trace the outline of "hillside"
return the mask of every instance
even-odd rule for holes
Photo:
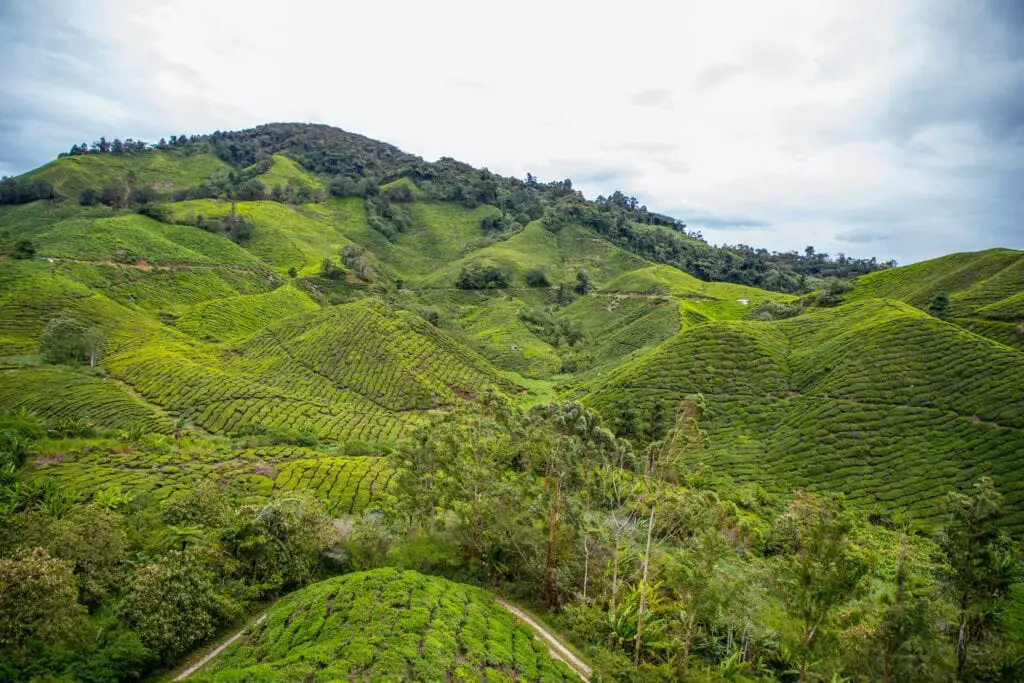
[[[779,491],[803,487],[840,489],[862,504],[906,509],[923,518],[933,517],[944,491],[986,474],[995,476],[1019,510],[1022,502],[1015,486],[1024,465],[1019,456],[1024,445],[1024,397],[1018,389],[1024,382],[1024,355],[892,300],[870,300],[776,322],[733,321],[704,323],[682,331],[649,354],[575,390],[584,401],[612,414],[621,400],[645,412],[657,401],[668,409],[689,394],[702,393],[708,400],[709,451],[701,456],[706,463],[739,479],[749,479]]]
[[[1002,574],[965,619],[985,667],[1010,666],[1023,645],[1024,590],[1011,591],[1014,546],[1002,533],[1024,529],[1024,308],[1024,256],[1009,249],[960,254],[899,268],[864,260],[710,245],[676,219],[654,213],[618,192],[589,202],[567,181],[507,178],[445,158],[430,163],[384,143],[326,126],[274,124],[246,131],[172,137],[157,144],[99,140],[0,186],[0,568],[0,607],[23,610],[0,624],[0,679],[124,680],[156,675],[269,599],[281,597],[264,622],[202,671],[199,680],[575,680],[488,592],[426,574],[500,587],[558,624],[607,680],[792,680],[798,668],[816,676],[940,680],[952,669],[941,647],[957,617],[948,575],[955,551],[938,531],[957,515],[974,514]],[[845,587],[818,623],[826,636],[816,645],[793,579],[817,549]],[[892,621],[908,613],[914,628],[894,660],[877,654]]]
[[[1024,348],[1024,252],[1005,249],[994,249],[981,252],[953,254],[908,266],[863,276],[857,279],[855,287],[844,299],[852,301],[870,298],[892,298],[904,301],[978,334],[1018,349]],[[936,300],[944,295],[946,302]]]
[[[484,590],[412,572],[388,568],[350,574],[314,584],[279,601],[243,641],[232,646],[190,680],[212,682],[246,680],[277,681],[301,680],[311,676],[321,679],[420,681],[461,680],[516,681],[579,681],[579,677],[561,661],[554,660],[528,627],[521,625]]]
[[[445,159],[433,165],[381,143],[333,129],[290,125],[177,139],[149,151],[65,155],[18,182],[49,182],[57,199],[0,206],[0,232],[8,244],[30,241],[35,257],[1,262],[0,354],[7,357],[0,408],[22,407],[117,428],[133,422],[164,431],[177,419],[212,434],[305,433],[342,446],[348,441],[389,447],[430,411],[470,405],[490,385],[531,402],[558,394],[582,398],[611,417],[625,398],[643,419],[655,399],[669,406],[688,393],[703,392],[712,403],[710,462],[732,476],[751,478],[779,490],[810,484],[844,490],[860,502],[909,507],[929,518],[931,484],[963,485],[982,472],[1009,484],[1017,470],[1020,358],[1020,299],[1023,294],[1021,253],[1004,250],[967,254],[861,275],[841,306],[767,323],[743,319],[764,300],[792,306],[796,295],[713,281],[649,260],[644,243],[668,245],[671,263],[691,253],[704,264],[719,257],[676,223],[619,196],[581,205],[567,184],[505,179]],[[99,373],[40,365],[34,354],[48,319],[73,316],[99,328],[106,340]],[[464,285],[468,273],[496,277],[497,286]],[[942,312],[930,307],[940,292],[949,298]],[[839,462],[851,475],[832,476]],[[804,265],[827,264],[818,254]]]

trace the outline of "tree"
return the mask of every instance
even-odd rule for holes
[[[549,287],[550,285],[546,272],[543,267],[537,266],[530,269],[525,275],[525,281],[528,287]]]
[[[289,277],[293,278],[293,279],[297,277],[297,272],[296,267],[293,266],[289,267],[288,272]]]
[[[574,287],[575,292],[581,295],[586,295],[593,289],[586,271],[582,270],[578,270],[576,277],[576,283]]]
[[[882,609],[877,628],[870,641],[871,646],[881,651],[881,677],[884,682],[918,680],[934,680],[938,677],[931,667],[931,650],[936,638],[935,625],[938,620],[933,604],[933,596],[929,580],[912,566],[906,551],[906,536],[901,534],[901,549],[892,586],[881,597]]]
[[[53,525],[47,545],[54,556],[72,563],[74,574],[79,586],[80,602],[92,606],[98,605],[103,597],[119,584],[121,565],[127,557],[127,535],[123,520],[116,512],[93,505],[77,505]]]
[[[302,585],[311,579],[325,549],[330,541],[330,520],[320,503],[299,497],[274,499],[265,505],[247,505],[239,509],[234,524],[222,535],[221,544],[237,561],[237,574],[246,581],[255,596],[262,597]]]
[[[34,243],[27,239],[20,239],[15,244],[11,253],[12,258],[19,259],[30,259],[34,257],[36,253],[36,249]]]
[[[945,314],[949,306],[949,298],[947,294],[942,291],[934,296],[929,305],[929,310],[936,315],[940,317]]]
[[[13,557],[0,560],[0,646],[19,647],[31,639],[46,641],[58,640],[69,635],[83,610],[77,601],[78,589],[75,582],[72,563],[52,557],[49,552],[41,548],[22,549]]]
[[[958,615],[958,626],[956,643],[957,665],[957,680],[965,680],[969,644],[980,636],[978,629],[985,611],[996,607],[1005,601],[1018,571],[1009,541],[999,527],[1002,496],[997,492],[991,479],[983,476],[973,486],[969,495],[950,491],[945,502],[947,523],[940,537],[939,544],[946,561],[943,574],[945,589],[955,603]]]
[[[233,608],[230,602],[217,593],[213,575],[189,552],[171,551],[169,554],[139,567],[129,582],[124,608],[125,619],[140,635],[144,644],[160,654],[164,661],[170,661],[196,644],[212,636],[218,624],[233,616]]]
[[[854,597],[868,568],[867,561],[862,551],[853,544],[850,536],[854,522],[843,508],[840,498],[834,495],[818,495],[797,491],[786,513],[779,518],[775,530],[775,544],[780,554],[775,565],[776,584],[785,610],[798,626],[799,633],[793,650],[798,661],[800,682],[806,680],[812,663],[819,651],[823,633],[829,629],[836,609]]]
[[[91,366],[95,366],[96,361],[101,357],[104,343],[102,334],[98,329],[89,327],[84,323],[65,314],[49,321],[44,329],[40,342],[40,354],[46,362],[55,363],[75,362],[89,359]]]

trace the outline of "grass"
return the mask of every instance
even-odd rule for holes
[[[325,680],[515,681],[571,681],[579,679],[565,664],[550,657],[544,645],[482,589],[408,571],[385,568],[345,575],[314,584],[283,598],[271,608],[266,619],[194,677],[195,681],[302,680],[313,677]]]

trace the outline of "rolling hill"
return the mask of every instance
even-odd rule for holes
[[[315,677],[320,680],[401,680],[578,681],[580,677],[564,663],[554,659],[526,626],[517,624],[514,617],[481,589],[415,573],[388,568],[350,574],[314,584],[282,599],[269,612],[265,620],[191,679],[197,681],[292,681]]]
[[[107,429],[136,425],[165,434],[182,421],[207,437],[305,433],[336,450],[329,465],[343,471],[346,446],[382,453],[431,413],[468,408],[491,386],[526,404],[561,396],[579,399],[612,417],[625,400],[644,416],[655,401],[669,408],[687,394],[702,392],[708,399],[706,462],[726,474],[784,492],[799,487],[840,490],[862,504],[906,508],[923,521],[934,519],[936,495],[986,474],[994,475],[1013,504],[1015,526],[1024,522],[1024,496],[1016,486],[1024,452],[1021,391],[1024,380],[1024,254],[1008,250],[959,254],[896,269],[711,247],[676,222],[617,194],[588,203],[567,183],[505,178],[446,159],[430,163],[385,144],[329,127],[280,124],[240,132],[176,138],[169,145],[123,153],[72,153],[15,180],[45,197],[1,205],[0,209],[0,409],[25,408],[53,418],[81,418]],[[98,369],[43,364],[36,352],[48,321],[69,315],[101,330],[106,344]],[[252,492],[279,486],[285,461],[316,471],[316,450],[294,459],[263,458],[275,477],[258,474],[243,456],[214,447],[197,461],[252,477]],[[46,466],[88,492],[86,472],[120,472],[126,463],[84,452]],[[859,278],[831,309],[798,297],[845,267]],[[165,476],[148,471],[125,484],[174,494],[197,463],[175,462]],[[795,316],[769,321],[749,319],[752,309],[769,300]],[[491,272],[493,285],[466,285],[465,272]],[[318,491],[341,475],[330,469],[307,484]],[[696,275],[725,272],[730,281],[708,281]],[[19,242],[32,247],[26,258],[15,258]],[[750,283],[773,284],[784,291],[761,290]]]

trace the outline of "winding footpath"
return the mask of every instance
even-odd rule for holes
[[[564,662],[578,674],[583,681],[589,681],[591,676],[591,668],[577,657],[554,636],[519,609],[501,599],[497,599],[498,603],[517,618],[531,628],[542,642],[547,645],[552,656]]]
[[[176,676],[173,680],[178,681],[186,679],[208,663],[228,647],[234,643],[250,629],[260,624],[266,617],[268,613],[264,613],[254,622],[247,625],[242,629],[233,635],[197,662]]]

